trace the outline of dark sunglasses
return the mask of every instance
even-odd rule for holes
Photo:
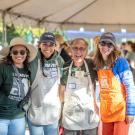
[[[115,45],[111,44],[113,43],[107,42],[102,41],[101,43],[100,41],[100,45],[103,46],[108,46],[106,47],[111,48]]]
[[[24,55],[26,54],[26,50],[19,50],[21,51],[16,50],[12,50],[12,54],[15,55],[19,55],[17,54]]]

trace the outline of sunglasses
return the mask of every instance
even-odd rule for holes
[[[16,50],[12,50],[12,54],[15,55],[19,55],[17,54],[24,55],[26,54],[26,50],[19,50],[21,51]]]
[[[101,44],[99,45],[103,46],[107,46],[109,48],[113,48],[114,45],[113,44],[109,42],[103,42],[105,41],[99,43]]]
[[[86,50],[87,49],[83,47],[77,48],[79,47],[73,47],[73,49],[72,47],[73,51],[78,51],[82,52]]]

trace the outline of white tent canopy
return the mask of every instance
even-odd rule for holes
[[[134,13],[135,0],[0,0],[0,11],[2,16],[6,23],[13,23],[18,25],[31,26],[41,26],[46,27],[50,30],[57,29],[57,28],[68,29],[80,29],[78,28],[83,27],[87,30],[94,30],[99,32],[100,28],[104,28],[108,31],[120,31],[121,28],[124,28],[131,32],[135,31],[135,11]]]

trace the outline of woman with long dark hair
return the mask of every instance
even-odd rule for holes
[[[55,50],[56,44],[56,42],[54,34],[49,32],[46,32],[41,35],[39,42],[39,54],[35,60],[31,64],[31,69],[36,67],[37,71],[31,73],[36,74],[33,83],[32,87],[31,100],[31,105],[28,112],[28,121],[31,135],[58,135],[58,122],[60,117],[60,113],[61,107],[59,96],[59,86],[61,74],[61,69],[63,65],[63,60]]]
[[[11,40],[10,45],[9,47],[6,47],[2,49],[1,54],[4,56],[0,64],[0,135],[25,135],[25,113],[22,108],[19,107],[20,103],[24,98],[27,94],[29,89],[29,85],[30,77],[28,71],[28,67],[27,69],[28,62],[32,61],[35,58],[37,50],[31,45],[27,45],[27,44],[22,38],[18,37]]]

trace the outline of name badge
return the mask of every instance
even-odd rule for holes
[[[109,88],[109,86],[107,78],[102,78],[101,83],[101,88],[106,89],[104,88]]]
[[[76,84],[74,83],[69,83],[68,86],[69,89],[76,89]]]
[[[77,78],[81,78],[84,77],[84,71],[76,71],[75,73],[75,77]]]
[[[52,78],[57,77],[57,71],[51,71],[51,76]]]

